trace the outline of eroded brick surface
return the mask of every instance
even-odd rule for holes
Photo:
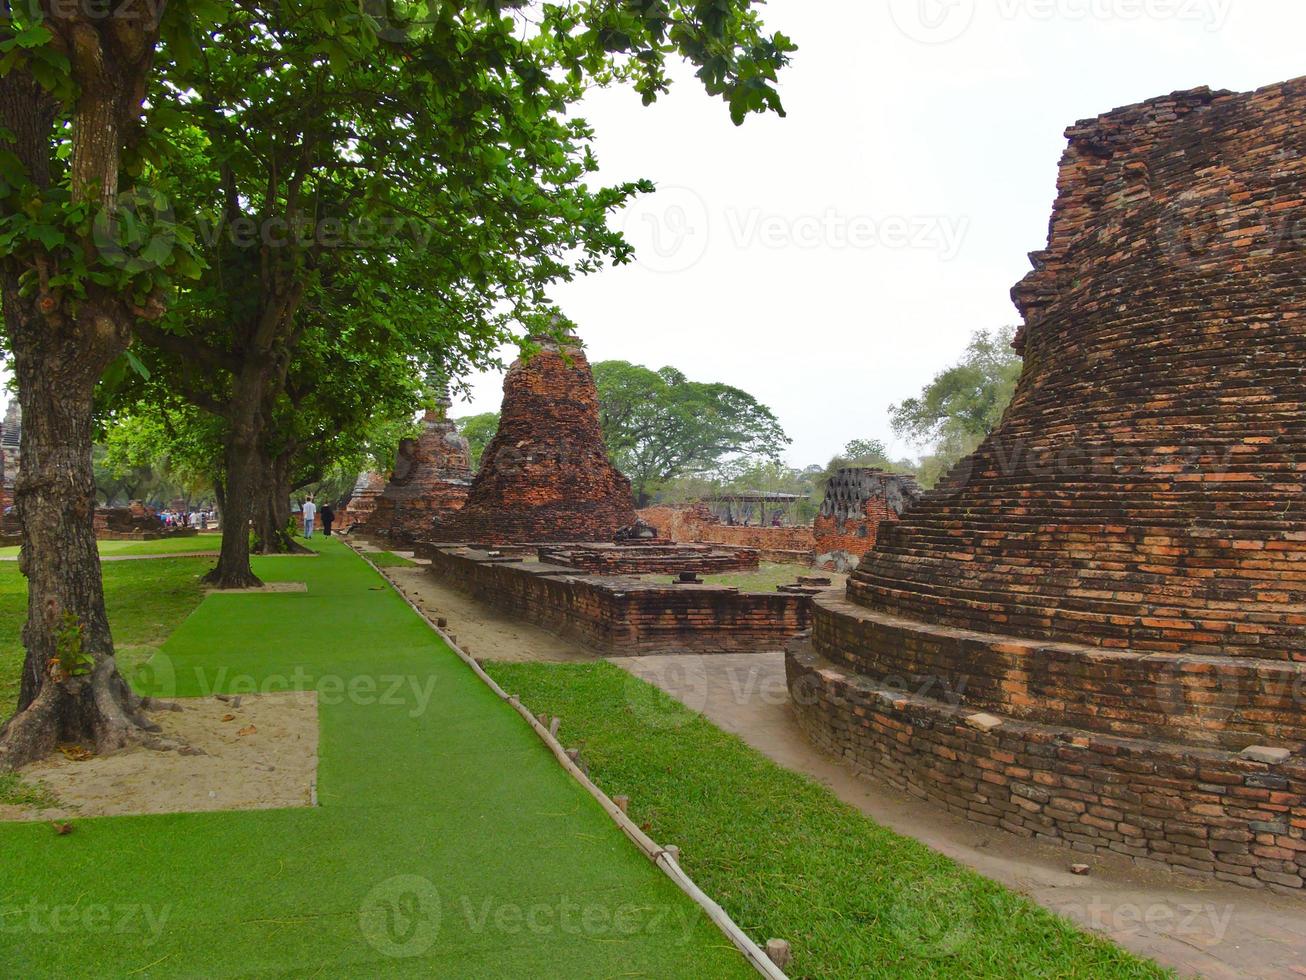
[[[600,428],[597,391],[590,368],[579,341],[572,337],[565,342],[541,341],[543,349],[532,358],[516,360],[506,375],[499,427],[484,455],[463,509],[441,521],[427,538],[434,541],[503,543],[612,541],[618,531],[636,522],[630,482],[609,463]]]
[[[839,469],[828,484],[821,508],[812,528],[817,559],[822,564],[841,571],[851,570],[874,545],[881,523],[899,520],[904,511],[917,501],[922,493],[914,478],[865,467]]]
[[[398,448],[395,468],[384,490],[376,500],[363,528],[366,533],[405,543],[428,537],[441,519],[460,509],[467,499],[472,480],[468,443],[458,432],[455,424],[447,418],[448,401],[444,399],[438,407],[427,412],[422,423],[422,432],[416,439],[402,439]]]
[[[366,524],[376,507],[381,495],[385,489],[387,481],[381,474],[369,471],[360,474],[351,493],[349,500],[337,517],[337,522],[341,528],[346,529]]]
[[[1300,889],[1306,870],[1306,769],[1306,372],[1306,79],[1247,94],[1186,91],[1072,126],[1046,249],[1031,256],[1035,271],[1013,291],[1026,322],[1017,338],[1026,366],[1004,421],[976,452],[898,521],[884,524],[842,599],[816,597],[812,638],[790,648],[789,676],[801,722],[812,737],[863,769],[979,822],[1262,887]],[[1239,756],[1252,745],[1289,750],[1278,764]]]

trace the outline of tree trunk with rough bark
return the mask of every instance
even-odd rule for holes
[[[218,564],[205,578],[205,583],[221,589],[238,589],[260,587],[263,583],[253,574],[250,562],[250,526],[254,511],[255,495],[261,481],[259,473],[261,459],[257,447],[256,420],[244,418],[233,424],[233,430],[225,450],[225,473],[222,520],[222,543]]]
[[[286,453],[280,456],[264,458],[261,467],[261,481],[256,502],[254,519],[255,549],[258,554],[306,554],[312,551],[295,541],[290,529],[292,481],[290,470],[291,459]]]
[[[149,703],[135,694],[118,672],[105,607],[93,522],[95,491],[92,456],[94,386],[110,363],[128,348],[135,319],[152,314],[92,281],[79,296],[55,285],[68,257],[59,252],[17,251],[6,254],[0,274],[4,318],[24,416],[21,450],[24,457],[15,486],[15,508],[22,526],[21,570],[28,580],[28,619],[22,635],[26,649],[17,713],[0,730],[0,770],[20,767],[47,754],[62,742],[76,742],[106,753],[133,743],[165,744],[143,711]],[[79,8],[46,11],[46,22],[68,59],[78,92],[72,115],[71,189],[74,201],[91,203],[111,215],[116,209],[123,132],[139,116],[157,37],[157,24],[96,17]],[[0,80],[0,145],[16,155],[37,192],[49,192],[55,119],[60,107],[23,69],[12,67]],[[27,277],[27,293],[19,291],[21,277]]]
[[[28,580],[28,619],[22,635],[26,649],[17,713],[0,732],[0,769],[15,768],[47,755],[60,743],[79,743],[103,754],[136,742],[154,742],[159,728],[142,714],[148,702],[137,696],[118,673],[104,603],[100,565],[93,525],[95,497],[92,461],[93,421],[92,402],[95,383],[106,364],[126,347],[125,337],[88,338],[76,320],[54,330],[34,309],[24,310],[13,280],[5,280],[5,317],[13,341],[15,366],[24,421],[21,443],[23,462],[15,487],[15,506],[23,529],[20,568]]]

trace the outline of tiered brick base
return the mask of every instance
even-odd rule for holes
[[[781,649],[791,636],[809,627],[810,597],[778,593],[744,593],[723,586],[651,584],[634,577],[579,575],[572,569],[457,547],[425,546],[418,554],[431,560],[431,574],[473,596],[608,655],[630,656],[675,653],[726,653]]]
[[[859,767],[986,823],[1254,884],[1301,889],[1306,846],[1306,372],[1306,78],[1245,94],[1193,90],[1121,109],[1071,127],[1046,249],[1031,256],[1034,270],[1012,293],[1026,321],[1016,340],[1026,364],[1004,419],[974,453],[897,521],[886,523],[848,585],[847,600],[816,598],[812,639],[791,649],[787,663],[803,723],[814,738],[853,759]]]
[[[1306,763],[1298,757],[1280,765],[1251,761],[1233,751],[1097,733],[1053,721],[1054,711],[1041,715],[1046,721],[1031,721],[979,710],[983,703],[963,677],[930,679],[908,672],[871,675],[833,660],[808,635],[790,643],[786,656],[788,682],[799,724],[815,743],[850,763],[858,772],[943,806],[952,813],[1026,837],[1068,844],[1079,851],[1120,853],[1140,861],[1207,874],[1248,887],[1302,888],[1306,870]],[[880,635],[881,623],[858,619],[847,604],[829,601],[830,592],[814,600],[815,636],[861,634],[890,646],[911,640],[903,628]],[[936,646],[936,635],[916,637],[921,650]],[[850,646],[842,643],[835,653],[846,658]],[[868,663],[880,654],[867,650]]]

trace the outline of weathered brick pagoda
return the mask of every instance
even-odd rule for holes
[[[417,438],[401,440],[393,473],[383,492],[375,501],[363,528],[363,532],[405,542],[427,538],[438,521],[461,508],[466,500],[472,480],[469,446],[447,414],[452,404],[446,393],[442,393],[435,407],[427,411],[422,422],[423,430]]]
[[[367,471],[359,475],[351,492],[348,501],[337,517],[337,523],[341,529],[347,531],[356,526],[363,526],[371,516],[388,482],[379,472]]]
[[[559,341],[546,337],[535,337],[539,352],[514,362],[505,378],[499,428],[486,450],[464,507],[441,522],[429,540],[504,544],[530,542],[611,542],[619,530],[637,522],[630,482],[609,462],[600,427],[597,389],[579,339],[571,336]]]
[[[870,774],[971,818],[1028,837],[1065,841],[1086,852],[1115,852],[1256,887],[1300,889],[1306,876],[1306,339],[1306,78],[1245,95],[1196,89],[1120,110],[1071,127],[1047,249],[1032,256],[1035,271],[1013,291],[1026,322],[1017,339],[1026,367],[1004,421],[978,451],[896,523],[886,523],[843,595],[816,598],[812,634],[791,644],[786,663],[799,718],[812,737]]]
[[[921,491],[914,478],[867,467],[848,467],[836,472],[827,486],[821,509],[813,524],[814,549],[817,563],[841,572],[851,570],[875,543],[881,523],[896,520],[920,497]]]

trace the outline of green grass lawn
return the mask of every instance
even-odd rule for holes
[[[106,540],[98,541],[98,550],[102,556],[117,556],[162,555],[207,552],[217,553],[221,546],[221,533],[202,533],[198,535],[176,538],[167,538],[151,541]],[[16,557],[20,550],[18,546],[0,547],[0,557]]]
[[[204,596],[198,579],[213,563],[207,559],[168,558],[155,561],[104,563],[103,574],[106,602],[116,646],[121,659],[129,664],[149,656],[198,605]],[[27,588],[16,562],[0,563],[0,715],[7,716],[16,702],[22,661],[21,630],[27,615]]]
[[[378,567],[415,567],[416,563],[404,557],[389,551],[367,553],[367,557]]]
[[[313,540],[320,559],[256,559],[255,570],[266,579],[307,581],[308,593],[209,595],[170,636],[148,672],[164,693],[185,696],[302,687],[319,693],[320,740],[317,808],[84,819],[65,837],[37,823],[0,824],[0,963],[11,976],[642,977],[745,977],[753,975],[722,934],[630,844],[582,788],[573,782],[511,707],[497,699],[366,563],[335,541]],[[112,566],[142,572],[169,564],[162,560]],[[9,617],[3,637],[12,651],[17,620]]]
[[[703,582],[737,588],[742,591],[761,592],[774,592],[778,586],[795,583],[798,577],[822,575],[832,578],[832,587],[842,585],[848,577],[805,567],[801,565],[773,563],[760,565],[755,571],[702,575]],[[641,576],[644,580],[655,583],[666,583],[672,577],[665,574]]]
[[[631,816],[657,840],[681,845],[683,867],[751,936],[789,938],[795,947],[793,977],[1059,977],[1108,978],[1165,976],[1165,972],[919,844],[880,827],[815,782],[779,766],[656,689],[610,664],[488,664],[486,670],[533,711],[561,717],[564,744],[581,748],[592,778],[610,795],[629,794]]]

